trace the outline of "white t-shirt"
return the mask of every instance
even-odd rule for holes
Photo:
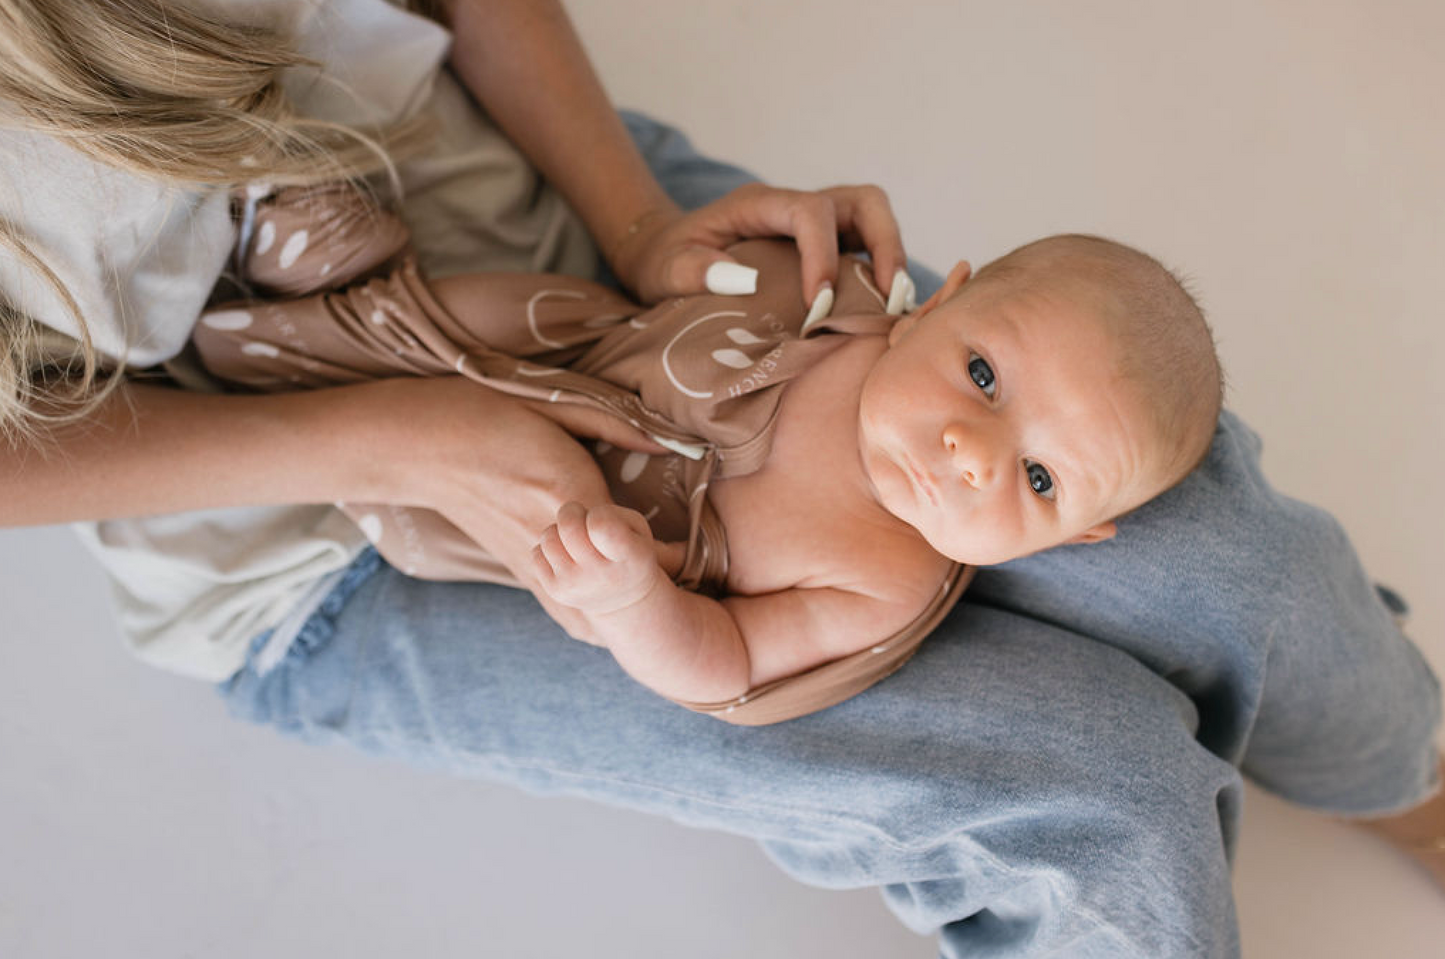
[[[592,274],[597,256],[578,219],[485,118],[443,63],[451,40],[445,28],[382,0],[202,0],[225,14],[288,24],[302,51],[322,68],[289,71],[283,84],[304,115],[340,122],[386,125],[425,109],[434,112],[441,133],[423,155],[399,165],[406,200],[401,208],[422,265],[433,277],[483,268]],[[32,132],[0,129],[0,213],[12,221],[75,297],[99,351],[136,369],[172,360],[181,351],[237,240],[227,192],[169,186],[97,164],[62,143]],[[131,646],[146,661],[200,678],[220,681],[240,667],[251,639],[309,605],[328,576],[349,563],[366,543],[360,532],[331,505],[229,509],[75,526],[109,573],[119,625]],[[75,323],[48,286],[10,255],[0,252],[0,288],[13,305],[61,333],[76,336]]]

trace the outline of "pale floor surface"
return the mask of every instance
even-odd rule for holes
[[[860,0],[722,0],[709,5],[616,0],[572,6],[615,99],[684,123],[704,150],[737,159],[778,182],[806,186],[870,179],[888,185],[913,253],[943,268],[962,255],[980,262],[1042,234],[1083,229],[1134,242],[1187,273],[1212,318],[1231,383],[1231,402],[1265,438],[1268,473],[1281,490],[1321,505],[1341,519],[1372,575],[1401,589],[1417,607],[1411,630],[1438,671],[1445,671],[1445,608],[1438,589],[1443,523],[1436,481],[1445,471],[1445,325],[1440,322],[1438,278],[1445,255],[1445,135],[1434,91],[1445,88],[1445,7],[1432,0],[1381,3],[1227,0],[1200,6],[1097,2],[867,4]],[[872,892],[824,893],[790,883],[749,843],[570,800],[544,800],[298,746],[226,719],[209,690],[139,668],[115,647],[95,576],[63,530],[0,533],[0,758],[0,954],[8,956],[150,956],[357,955],[928,956],[932,945],[898,927]],[[1249,796],[1236,878],[1246,957],[1436,957],[1445,938],[1445,900],[1412,867],[1366,837],[1253,792]]]

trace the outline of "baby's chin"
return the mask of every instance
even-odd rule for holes
[[[990,548],[982,544],[959,544],[955,542],[945,542],[930,535],[928,531],[909,523],[935,552],[952,561],[967,566],[987,566],[998,565],[1023,556],[1032,551],[994,547]]]
[[[1063,543],[1052,543],[1041,546],[1028,546],[1015,543],[985,543],[969,542],[961,543],[936,534],[927,528],[927,523],[921,522],[927,516],[920,516],[917,504],[908,500],[895,504],[884,497],[879,497],[879,501],[886,511],[911,528],[937,553],[954,562],[969,566],[994,566],[1050,549]]]
[[[995,566],[1051,549],[1064,543],[1052,543],[1039,546],[1026,546],[1018,544],[944,542],[931,536],[928,532],[909,522],[935,552],[956,563],[974,567]],[[900,517],[907,523],[907,517]]]

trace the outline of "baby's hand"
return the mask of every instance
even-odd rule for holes
[[[533,553],[534,570],[541,588],[557,602],[591,615],[602,615],[632,606],[645,598],[659,582],[668,582],[658,563],[653,537],[645,519],[636,511],[609,504],[588,509],[578,502],[568,502],[559,509],[555,523],[544,531]]]

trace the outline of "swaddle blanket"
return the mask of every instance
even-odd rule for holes
[[[687,544],[678,585],[713,594],[725,591],[728,568],[726,533],[706,494],[710,481],[755,471],[767,458],[783,386],[854,333],[885,334],[893,321],[863,262],[846,256],[840,268],[833,316],[806,329],[797,251],[789,242],[751,241],[729,249],[734,258],[759,270],[758,294],[748,297],[701,295],[678,298],[644,309],[608,287],[565,275],[486,273],[463,321],[442,307],[407,252],[406,228],[349,188],[287,189],[259,203],[239,265],[242,279],[261,297],[294,297],[331,286],[331,291],[299,299],[260,299],[216,307],[204,314],[193,338],[205,367],[225,382],[264,391],[306,389],[393,376],[461,375],[522,398],[593,406],[636,426],[676,452],[654,456],[597,444],[594,453],[616,502],[643,513],[657,539]],[[933,603],[906,630],[867,650],[760,687],[731,702],[681,704],[743,725],[777,722],[830,706],[863,690],[901,666],[962,593],[973,569],[956,566]],[[419,508],[341,503],[390,564],[421,578],[519,584],[505,568],[441,515]]]

